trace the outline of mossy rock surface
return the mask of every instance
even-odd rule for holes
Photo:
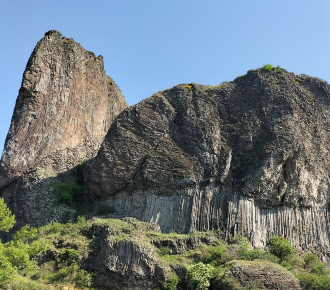
[[[220,277],[216,278],[212,288],[216,290],[253,289],[258,289],[277,290],[281,289],[290,290],[301,290],[303,289],[299,281],[287,270],[280,265],[261,260],[250,261],[234,260],[226,264],[228,270]]]

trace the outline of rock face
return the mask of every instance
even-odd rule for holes
[[[60,218],[67,210],[53,209],[54,192],[53,188],[58,175],[70,171],[83,160],[87,160],[95,156],[113,120],[127,105],[123,95],[112,79],[105,75],[102,56],[96,57],[93,53],[86,50],[72,39],[65,38],[57,31],[49,31],[37,44],[27,64],[20,89],[0,165],[0,191],[22,224],[27,223],[36,225]]]
[[[217,290],[237,289],[241,286],[246,287],[252,287],[243,289],[250,289],[285,290],[303,290],[303,288],[298,280],[288,271],[284,268],[278,265],[263,261],[233,261],[227,264],[229,268],[220,281],[215,281],[212,289]],[[237,287],[233,287],[236,283]]]
[[[110,234],[105,231],[94,240],[91,245],[92,251],[86,262],[87,270],[99,273],[94,280],[94,286],[100,289],[118,290],[125,289],[129,290],[148,289],[152,290],[161,287],[166,280],[167,276],[170,271],[169,267],[164,269],[154,257],[156,254],[153,248],[149,247],[145,247],[137,242],[128,240],[109,242]]]
[[[250,71],[244,76],[218,86],[204,86],[196,84],[184,84],[158,93],[121,113],[114,121],[97,156],[86,166],[85,179],[90,191],[101,199],[106,206],[113,209],[120,216],[131,216],[144,221],[157,223],[165,233],[173,230],[182,232],[201,231],[220,228],[228,235],[240,235],[248,237],[255,246],[263,247],[268,237],[282,234],[298,247],[324,251],[329,245],[329,173],[330,159],[328,146],[330,139],[330,86],[324,81],[304,75],[297,75],[281,70],[268,71],[260,69]]]

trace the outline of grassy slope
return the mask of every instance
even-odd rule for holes
[[[93,228],[102,228],[106,227],[109,233],[108,241],[116,241],[131,240],[152,250],[153,258],[157,260],[161,266],[171,269],[170,281],[166,284],[164,289],[174,289],[176,282],[169,284],[174,277],[178,277],[180,281],[176,287],[185,289],[189,286],[185,278],[188,269],[200,262],[210,265],[212,269],[212,279],[220,281],[232,266],[232,261],[243,260],[280,264],[301,280],[312,289],[330,289],[330,276],[324,265],[314,256],[309,254],[305,260],[295,253],[280,259],[269,252],[251,248],[246,239],[235,239],[229,244],[218,238],[216,232],[193,233],[188,235],[184,235],[175,233],[165,234],[155,231],[152,225],[131,219],[121,220],[116,219],[94,218],[87,221],[83,218],[78,218],[78,222],[74,224],[65,224],[55,223],[41,227],[37,231],[25,228],[18,234],[13,242],[2,245],[2,256],[9,264],[5,268],[4,263],[0,269],[0,278],[3,289],[65,289],[63,286],[73,287],[68,289],[92,289],[92,282],[94,273],[89,273],[82,269],[83,261],[87,258],[90,251],[89,245],[94,238],[87,234]],[[258,289],[256,288],[244,288],[233,279],[227,289]],[[6,272],[10,276],[6,281]],[[17,250],[14,254],[13,249]]]

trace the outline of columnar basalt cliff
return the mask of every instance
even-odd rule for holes
[[[5,144],[0,167],[0,191],[17,217],[20,224],[30,223],[36,225],[67,216],[71,210],[54,206],[54,187],[58,174],[64,174],[71,170],[83,160],[87,160],[95,156],[113,120],[127,105],[122,93],[112,79],[105,74],[102,55],[97,57],[92,53],[86,50],[72,39],[65,38],[57,31],[49,31],[37,44],[27,64],[15,108],[9,132]]]
[[[264,248],[269,237],[276,235],[285,237],[302,253],[300,249],[311,251],[330,263],[330,174],[330,87],[325,81],[304,75],[296,75],[280,68],[266,67],[250,71],[245,75],[217,86],[205,86],[197,84],[182,84],[156,94],[129,108],[115,82],[105,74],[102,56],[97,57],[72,39],[65,38],[57,31],[49,31],[38,43],[27,64],[0,165],[0,193],[16,216],[18,224],[14,231],[26,224],[38,226],[55,221],[66,222],[49,224],[37,231],[25,228],[7,248],[30,242],[46,246],[39,254],[29,254],[26,246],[24,255],[37,260],[41,268],[41,275],[24,272],[28,264],[17,265],[8,258],[8,264],[14,264],[13,273],[38,280],[39,285],[56,282],[64,282],[63,289],[72,282],[83,287],[94,286],[98,289],[148,289],[175,287],[174,282],[183,290],[189,284],[189,267],[199,261],[223,269],[212,278],[211,289],[229,289],[228,283],[238,287],[254,287],[256,281],[260,289],[305,289],[303,275],[313,274],[315,279],[329,274],[315,256],[309,254],[310,262],[293,254],[284,262],[283,256],[250,248],[246,240],[237,237],[246,236],[255,247]],[[300,268],[289,272],[274,262]],[[83,208],[85,217],[76,218],[78,205]],[[70,202],[64,204],[62,198],[66,195]],[[231,241],[227,246],[221,238]],[[63,185],[68,191],[59,192]],[[57,281],[67,275],[68,280]],[[77,219],[75,224],[66,223]]]
[[[158,93],[121,113],[114,121],[97,156],[86,166],[85,179],[90,191],[103,200],[103,204],[114,210],[120,216],[132,216],[144,221],[157,223],[165,233],[173,230],[182,232],[201,231],[221,228],[228,236],[237,235],[247,236],[255,246],[263,247],[268,237],[274,235],[284,235],[295,245],[303,248],[324,251],[329,245],[329,175],[330,159],[328,146],[330,139],[330,86],[324,81],[304,75],[296,75],[280,69],[270,71],[259,69],[250,71],[244,76],[218,86],[204,86],[196,84],[184,84]]]

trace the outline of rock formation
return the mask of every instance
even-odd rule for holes
[[[101,228],[96,226],[88,231],[88,238],[94,238],[90,245],[90,253],[85,262],[85,268],[90,272],[98,272],[94,280],[94,285],[99,289],[119,290],[124,289],[159,289],[166,280],[167,276],[171,273],[170,267],[166,266],[157,259],[157,248],[153,246],[141,238],[141,233],[136,232],[133,238],[114,238],[115,234],[107,227]],[[127,227],[122,235],[132,234]],[[140,238],[137,242],[136,238]]]
[[[89,204],[88,216],[110,212],[124,220],[91,219],[87,222],[80,218],[80,226],[65,225],[67,232],[75,229],[73,243],[69,234],[64,240],[56,229],[64,226],[57,223],[49,226],[55,232],[45,240],[51,240],[53,247],[39,257],[41,267],[51,266],[55,272],[65,248],[77,250],[77,262],[80,268],[95,273],[94,286],[100,289],[155,289],[168,282],[174,273],[184,282],[189,263],[205,258],[206,248],[225,247],[218,238],[247,237],[255,247],[264,248],[269,237],[276,235],[285,237],[297,248],[314,252],[330,262],[330,222],[329,218],[330,178],[330,86],[324,81],[304,75],[296,75],[279,68],[264,68],[250,71],[245,75],[217,86],[206,86],[195,84],[183,84],[158,93],[129,108],[119,89],[111,78],[105,75],[102,56],[96,57],[73,40],[61,36],[58,31],[49,31],[38,43],[27,64],[0,165],[0,193],[16,216],[18,228],[26,224],[37,226],[54,221],[72,221],[76,213],[74,207],[58,203],[56,188],[60,181],[85,183],[85,191],[77,197]],[[302,289],[299,281],[282,267],[263,261],[221,261],[219,254],[212,261],[226,265],[218,279],[213,279],[212,289],[226,289],[230,282],[242,287],[258,287],[262,289]],[[164,235],[159,231],[185,233],[209,230],[217,231],[187,235]],[[184,257],[167,257],[191,254],[188,265]],[[82,176],[81,161],[88,161]],[[259,285],[252,285],[250,280],[256,280]]]
[[[103,205],[115,210],[118,216],[131,216],[143,221],[157,223],[165,233],[173,230],[181,232],[201,231],[220,228],[227,236],[240,235],[248,237],[255,246],[263,247],[268,237],[275,235],[283,235],[295,245],[305,249],[324,251],[329,245],[329,176],[330,158],[329,153],[330,129],[330,86],[324,81],[304,75],[296,75],[281,69],[271,70],[260,69],[250,71],[244,76],[217,86],[204,86],[196,84],[184,84],[158,93],[121,113],[114,121],[96,157],[87,166],[85,177],[90,192],[102,200]]]
[[[279,289],[296,290],[303,290],[303,288],[298,280],[286,269],[278,265],[263,261],[233,261],[226,264],[230,269],[226,271],[226,272],[220,281],[215,281],[212,289],[216,290],[231,289],[243,289],[240,287],[247,287],[245,289],[260,289],[275,290]],[[230,287],[232,282],[237,283],[237,288],[233,287]]]
[[[9,132],[5,144],[0,167],[0,192],[16,215],[20,224],[26,224],[39,225],[55,219],[68,219],[71,209],[54,205],[54,185],[58,182],[57,178],[59,174],[65,174],[77,166],[81,161],[93,158],[96,154],[113,120],[127,105],[121,92],[112,79],[105,74],[102,55],[97,57],[92,53],[86,50],[72,39],[65,38],[57,31],[49,31],[37,44],[27,64],[15,108]]]

